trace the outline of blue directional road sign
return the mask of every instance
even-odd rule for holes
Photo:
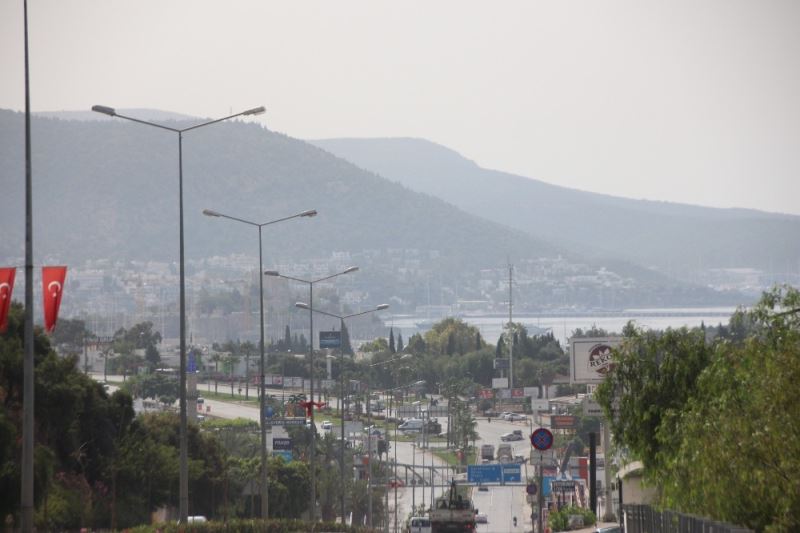
[[[467,470],[467,479],[469,483],[474,483],[478,484],[483,483],[500,483],[502,480],[502,465],[498,464],[488,464],[484,465],[468,465]]]
[[[502,479],[503,483],[521,482],[521,469],[519,464],[502,464]]]
[[[521,469],[519,464],[487,464],[483,465],[468,465],[467,482],[477,484],[498,483],[510,483],[521,482]]]
[[[554,479],[554,477],[550,476],[544,476],[543,479],[542,493],[545,498],[550,496],[551,492],[551,484]]]

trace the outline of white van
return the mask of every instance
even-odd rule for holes
[[[398,426],[398,430],[405,432],[417,432],[423,430],[423,420],[419,419],[412,418],[407,420]]]
[[[430,520],[428,517],[412,517],[409,522],[408,533],[432,533],[432,528]]]

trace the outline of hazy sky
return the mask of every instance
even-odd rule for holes
[[[800,215],[800,1],[716,1],[544,2],[398,1],[134,0],[28,0],[33,111],[86,110],[96,103],[121,108],[145,107],[213,117],[264,104],[269,110],[259,121],[270,128],[298,138],[419,136],[449,146],[482,166],[517,173],[556,184],[615,195],[725,207],[740,206]],[[0,107],[24,110],[22,0],[0,1]]]

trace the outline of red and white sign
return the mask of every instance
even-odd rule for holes
[[[13,267],[8,268],[0,268],[0,333],[5,332],[7,328],[7,319],[12,297],[16,269]]]
[[[484,399],[492,399],[494,396],[494,392],[490,389],[483,389],[479,392],[479,396]]]
[[[512,398],[523,398],[525,397],[523,388],[513,388],[515,389],[511,389],[511,394]]]
[[[577,338],[571,340],[571,383],[601,383],[613,367],[612,351],[622,344],[622,337],[607,337],[605,338]]]
[[[67,266],[58,266],[56,267],[42,267],[43,306],[44,310],[45,330],[49,333],[53,331],[57,321],[59,309],[63,292],[63,287],[66,275]]]

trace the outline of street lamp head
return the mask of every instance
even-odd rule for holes
[[[309,211],[305,211],[299,214],[300,217],[314,217],[317,215],[317,211],[315,210],[307,210]]]
[[[349,267],[343,271],[343,274],[346,274],[354,272],[359,270],[359,267],[355,266],[350,266],[352,267]]]
[[[92,105],[92,111],[93,111],[111,116],[115,116],[117,114],[116,113],[115,109],[107,106],[98,105],[94,105],[93,107]]]
[[[279,272],[274,270],[266,270],[268,271],[264,271],[264,275],[267,276],[271,276],[275,277],[280,276]]]
[[[305,309],[310,309],[309,305],[303,302],[298,302],[294,305],[298,308]]]
[[[412,357],[413,357],[413,355],[409,353],[405,353],[407,354],[404,354],[397,359],[401,360],[408,359]]]
[[[389,308],[389,304],[381,304],[376,307],[376,311],[384,310],[388,308]]]
[[[254,108],[243,112],[242,115],[248,116],[250,115],[254,116],[255,115],[259,115],[265,113],[265,107],[261,106]]]
[[[209,209],[205,209],[202,211],[203,215],[204,215],[212,217],[218,217],[222,216],[217,212]]]

